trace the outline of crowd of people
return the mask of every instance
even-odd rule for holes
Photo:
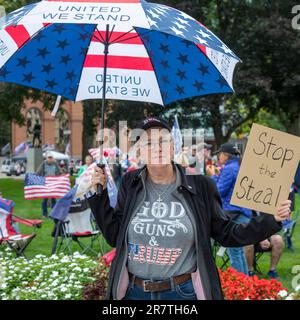
[[[186,300],[201,299],[223,299],[211,246],[211,238],[227,249],[232,265],[240,271],[248,274],[248,267],[243,247],[255,245],[273,237],[282,227],[282,222],[290,217],[290,200],[284,201],[273,215],[262,213],[254,215],[249,209],[230,206],[230,199],[240,166],[240,155],[236,147],[231,144],[222,145],[216,153],[211,154],[211,146],[205,144],[192,146],[190,150],[183,149],[183,153],[177,157],[176,162],[172,161],[174,153],[174,141],[169,126],[161,119],[152,118],[142,121],[140,127],[144,132],[137,142],[140,146],[139,162],[144,165],[123,176],[119,189],[118,201],[115,208],[111,207],[108,200],[107,175],[101,168],[96,167],[88,200],[93,213],[106,241],[117,250],[111,267],[107,298],[121,300],[153,300],[176,299]],[[105,191],[99,195],[96,188],[100,183]],[[158,129],[158,136],[154,141],[153,132]],[[168,145],[172,147],[164,149]]]
[[[222,144],[217,151],[212,152],[213,145],[205,143],[193,145],[189,148],[183,148],[183,152],[174,160],[184,168],[187,175],[200,175],[209,177],[215,183],[222,201],[222,207],[228,218],[235,224],[247,225],[253,218],[264,214],[259,212],[255,212],[249,209],[235,206],[230,204],[231,198],[240,167],[242,156],[240,151],[235,144],[229,143]],[[268,276],[272,278],[278,278],[277,266],[284,248],[284,242],[278,230],[278,234],[273,234],[265,239],[261,239],[246,246],[232,246],[225,248],[229,257],[231,266],[238,271],[250,276],[254,275],[255,254],[258,252],[271,252]],[[121,181],[123,176],[129,172],[134,172],[140,169],[144,164],[141,158],[135,158],[123,157],[120,149],[114,148],[111,152],[105,151],[104,154],[110,164],[111,172],[118,189],[121,187]],[[61,170],[49,151],[45,161],[41,166],[37,173],[44,176],[61,174]],[[80,168],[77,177],[81,177],[82,173],[95,161],[91,155],[86,155],[84,164]],[[47,204],[50,200],[52,208],[55,204],[55,200],[44,199],[42,203],[42,210],[43,216],[47,216]]]

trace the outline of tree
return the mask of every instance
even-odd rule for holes
[[[25,99],[31,99],[34,101],[40,100],[44,102],[44,106],[47,110],[53,106],[55,99],[54,95],[43,92],[39,90],[31,89],[27,87],[9,83],[0,83],[0,115],[3,133],[2,132],[3,137],[0,141],[0,145],[4,144],[10,140],[10,124],[13,120],[20,125],[24,125],[24,117],[21,110],[25,107],[24,103]],[[31,0],[0,0],[0,5],[4,6],[7,14],[23,6],[36,2]]]
[[[6,11],[6,13],[9,13],[22,7],[32,3],[36,2],[38,1],[32,0],[0,0],[0,5],[4,7]]]
[[[244,64],[238,65],[235,82],[236,86],[236,95],[223,95],[201,98],[196,98],[184,102],[190,105],[185,112],[190,117],[202,115],[204,125],[213,127],[217,143],[218,144],[228,140],[233,132],[237,130],[240,126],[250,120],[257,119],[256,115],[264,108],[277,115],[285,126],[287,131],[299,135],[299,98],[300,66],[298,55],[300,48],[299,31],[291,28],[293,1],[241,1],[229,0],[219,1],[197,1],[197,6],[194,1],[169,1],[180,9],[189,13],[207,26],[214,32],[242,58]],[[175,104],[175,109],[179,106]]]
[[[260,23],[260,27],[257,25],[257,36],[264,45],[259,49],[257,58],[263,74],[270,79],[270,97],[269,102],[266,106],[269,111],[278,115],[288,132],[296,135],[300,135],[300,114],[299,110],[300,92],[300,63],[298,58],[300,50],[300,35],[299,30],[294,30],[291,25],[293,1],[274,1],[269,6],[269,11],[271,14],[264,13],[261,18]]]
[[[267,88],[269,83],[262,76],[261,71],[252,60],[247,63],[238,67],[236,83],[238,83],[236,96],[226,95],[216,95],[182,100],[172,104],[163,109],[158,110],[160,115],[165,115],[172,122],[174,113],[178,113],[181,115],[180,120],[182,127],[212,127],[214,131],[217,144],[220,144],[229,139],[231,135],[241,124],[254,117],[261,107],[263,99],[257,97],[256,93],[259,85]],[[242,57],[248,57],[249,51],[257,50],[251,44],[251,38],[253,36],[253,21],[250,17],[254,17],[255,9],[250,1],[196,1],[183,1],[172,0],[168,1],[153,1],[172,5],[194,17],[206,25],[222,39],[230,47]],[[124,113],[130,118],[139,118],[141,114],[123,103]],[[109,116],[117,122],[119,109],[115,108]],[[153,111],[158,107],[153,105]]]

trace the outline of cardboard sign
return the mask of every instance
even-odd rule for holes
[[[300,138],[289,134],[265,127],[257,124],[253,124],[236,183],[231,200],[231,204],[270,214],[275,214],[278,208],[283,201],[288,199],[289,194],[300,158]]]

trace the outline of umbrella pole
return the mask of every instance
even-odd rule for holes
[[[107,71],[107,63],[109,50],[109,26],[107,23],[106,28],[106,30],[104,46],[104,57],[103,78],[102,98],[101,117],[101,124],[100,145],[100,162],[96,165],[104,170],[105,166],[103,159],[104,130],[104,126],[105,120],[104,122],[105,110],[106,97]],[[103,188],[101,184],[99,184],[97,188],[97,195],[101,195],[103,192]]]

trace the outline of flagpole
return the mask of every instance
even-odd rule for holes
[[[101,115],[101,119],[100,150],[100,160],[97,166],[104,170],[105,166],[103,159],[104,139],[104,123],[106,97],[107,73],[107,63],[109,50],[109,26],[107,23],[106,27],[106,31],[104,45],[104,58],[103,77],[102,100]],[[103,188],[101,184],[100,183],[97,187],[97,195],[101,195],[103,192]]]

